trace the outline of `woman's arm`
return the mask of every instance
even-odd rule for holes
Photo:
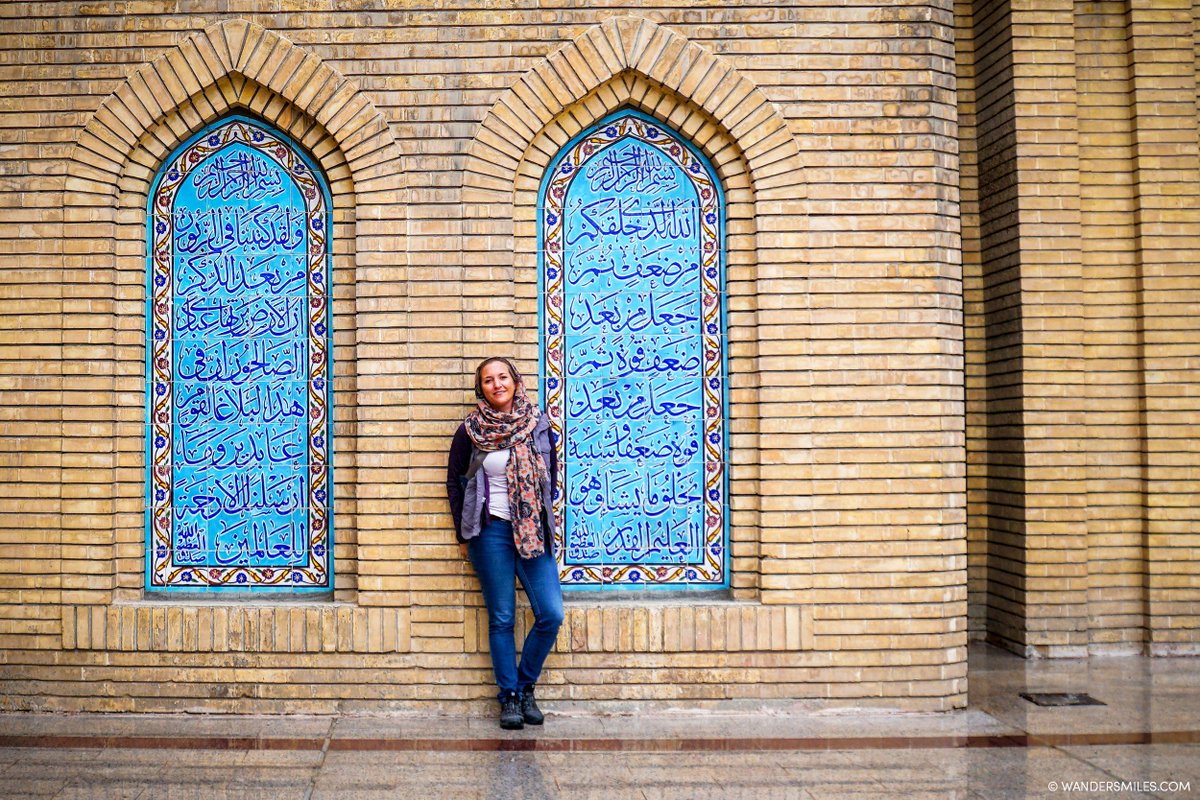
[[[472,448],[471,441],[464,425],[460,425],[454,436],[448,458],[446,482],[448,498],[458,540],[463,541],[461,534],[465,483],[463,478],[469,466]]]

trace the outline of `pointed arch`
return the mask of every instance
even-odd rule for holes
[[[729,299],[729,371],[738,377],[730,399],[730,496],[733,524],[730,529],[731,585],[735,598],[749,599],[761,596],[758,473],[763,462],[759,442],[759,343],[757,278],[761,266],[792,265],[804,259],[796,221],[804,219],[805,176],[799,148],[781,113],[748,78],[723,59],[668,28],[636,16],[617,16],[587,30],[526,71],[491,107],[467,151],[464,168],[464,278],[467,286],[489,286],[500,276],[514,285],[508,317],[513,333],[511,351],[528,366],[538,363],[538,189],[546,168],[571,139],[607,115],[626,107],[645,112],[684,136],[704,154],[718,174],[726,200],[727,295]],[[464,362],[496,348],[497,323],[479,342],[470,338],[480,333],[464,329]],[[494,311],[507,300],[493,295],[488,302]],[[790,456],[793,462],[809,457],[803,453]]]
[[[85,388],[64,403],[88,423],[63,438],[63,463],[78,465],[80,477],[108,468],[112,482],[84,487],[76,503],[64,497],[64,529],[79,529],[77,555],[84,578],[64,594],[64,602],[103,603],[140,596],[144,547],[137,523],[142,495],[142,419],[135,400],[115,408],[90,403],[87,389],[133,398],[144,375],[145,201],[161,163],[176,147],[210,123],[235,112],[262,118],[306,150],[327,179],[332,205],[335,430],[340,429],[335,448],[339,517],[337,600],[353,600],[364,581],[355,554],[379,526],[362,520],[374,511],[357,503],[354,487],[361,478],[359,447],[353,423],[372,413],[364,404],[383,404],[379,373],[364,362],[378,360],[402,362],[405,354],[364,347],[356,332],[360,290],[370,270],[403,270],[406,248],[403,242],[406,185],[398,147],[386,118],[362,89],[316,56],[273,32],[243,20],[229,20],[190,34],[173,48],[136,70],[103,102],[84,127],[68,163],[63,185],[64,283],[81,287],[77,297],[64,304],[64,324]],[[387,285],[398,307],[406,289],[395,280]],[[371,301],[380,306],[378,289]],[[371,375],[369,386],[358,375]]]
[[[804,181],[799,149],[781,113],[750,80],[723,59],[668,28],[641,17],[619,15],[589,29],[533,66],[494,102],[468,152],[464,183],[468,198],[495,199],[511,189],[537,138],[554,125],[567,137],[558,146],[603,115],[623,105],[637,106],[690,136],[710,159],[719,154],[710,151],[721,139],[737,144],[757,191],[769,199],[803,199]],[[666,98],[656,96],[655,90],[665,90]],[[591,119],[579,119],[580,110]]]

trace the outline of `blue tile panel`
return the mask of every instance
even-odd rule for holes
[[[147,517],[147,589],[290,591],[326,589],[331,585],[329,277],[329,199],[323,178],[295,147],[272,128],[247,118],[232,117],[195,136],[164,164],[151,196],[149,214]]]
[[[554,513],[559,527],[557,550],[565,587],[718,587],[727,585],[726,388],[723,286],[723,196],[710,164],[692,147],[654,119],[627,110],[606,119],[568,143],[543,180],[539,202],[543,396],[560,452]]]

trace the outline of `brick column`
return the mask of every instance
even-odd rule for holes
[[[1141,360],[1140,264],[1135,246],[1137,189],[1132,180],[1136,125],[1130,105],[1130,58],[1123,2],[1076,2],[1075,37],[1079,103],[1082,263],[1087,278],[1084,297],[1087,419],[1087,483],[1088,641],[1091,652],[1139,652],[1143,641],[1145,600],[1143,548],[1144,529],[1143,474],[1144,443]]]
[[[1200,161],[1197,136],[1195,19],[1192,0],[1131,0],[1128,13],[1133,85],[1133,110],[1136,123],[1137,243],[1141,261],[1144,340],[1147,616],[1149,649],[1152,653],[1197,652],[1196,630],[1200,625],[1200,499],[1195,470],[1200,461],[1199,392],[1200,325],[1197,321],[1197,301],[1200,297]]]
[[[1077,118],[1073,3],[1069,0],[1015,0],[1011,3],[977,2],[973,5],[979,161],[979,219],[986,348],[986,415],[988,635],[994,642],[1018,651],[1054,655],[1079,654],[1086,646],[1086,487],[1084,441],[1083,279],[1080,246],[1079,136]]]

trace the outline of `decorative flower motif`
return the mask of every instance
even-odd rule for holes
[[[706,252],[711,252],[714,248],[714,244],[710,241],[711,242],[705,242],[703,250]]]
[[[646,130],[646,136],[649,138],[655,138],[659,136],[659,130],[654,127],[648,127]]]
[[[629,577],[630,582],[637,582],[641,580],[641,574],[635,570],[630,572]]]
[[[572,571],[571,576],[572,580],[578,581],[583,578],[583,571],[578,569]]]
[[[156,550],[156,558],[161,560],[166,557],[167,553],[167,549],[161,547]]]
[[[711,197],[713,191],[709,188],[705,188],[701,190],[701,196],[703,199],[707,199]]]
[[[700,172],[700,166],[699,162],[693,161],[689,168],[691,172],[695,174]]]
[[[319,448],[323,448],[325,441],[323,436],[318,436],[313,438],[312,442],[314,447]]]
[[[709,442],[715,445],[720,443],[720,435],[716,433],[709,434]]]
[[[298,163],[293,167],[293,172],[298,175],[302,175],[306,172],[306,168],[304,164]]]
[[[708,492],[708,496],[709,500],[715,502],[719,501],[720,497],[720,493],[718,489],[713,489]]]
[[[291,580],[295,583],[299,583],[303,582],[303,574],[299,572],[293,572],[291,576]]]
[[[602,578],[607,579],[611,578],[613,571],[611,567],[604,567],[602,570]]]
[[[165,331],[160,329],[155,331],[154,336],[155,340],[161,341],[165,339]]]
[[[167,229],[166,223],[162,221],[159,221],[156,226],[156,231],[160,234],[165,233]]]
[[[315,333],[318,335],[324,335],[325,331],[325,325],[319,322],[314,328]]]
[[[264,136],[262,132],[258,130],[252,130],[252,137],[253,141],[257,142],[261,142],[263,140]]]
[[[594,146],[590,143],[586,143],[583,148],[584,155],[591,155],[594,151]]]
[[[313,546],[313,554],[319,557],[323,557],[326,551],[324,545],[318,545]]]
[[[681,148],[677,145],[673,144],[669,149],[669,153],[673,156],[678,157],[681,152]]]
[[[656,577],[662,579],[666,577],[668,571],[666,567],[660,566],[656,569]]]
[[[314,387],[318,392],[324,389],[324,379],[318,379],[313,382]]]
[[[220,145],[220,140],[219,136],[215,135],[211,135],[207,141],[209,145],[214,147]]]
[[[176,169],[173,169],[168,172],[168,178],[170,181],[174,181],[178,179],[180,174]]]
[[[318,501],[323,503],[326,499],[327,495],[324,489],[319,489],[313,494]]]
[[[560,169],[563,175],[569,175],[574,170],[574,166],[568,162],[563,164]]]
[[[551,280],[555,280],[558,276],[558,272],[555,268],[551,268],[547,270],[547,277]]]
[[[161,448],[165,446],[166,442],[165,438],[160,436],[161,437],[156,437],[155,442],[155,448]]]
[[[615,137],[617,134],[617,129],[615,125],[611,125],[605,128],[605,135],[609,137]]]
[[[155,285],[162,288],[166,283],[166,277],[163,275],[155,275]]]
[[[719,380],[715,378],[711,378],[709,382],[709,387],[715,390],[719,388]]]
[[[323,229],[323,221],[319,216],[311,220],[311,225],[313,229],[319,231]]]
[[[266,568],[262,570],[262,577],[265,579],[269,579],[273,576],[274,572],[271,568]]]
[[[166,391],[166,385],[161,383],[155,385],[155,394],[160,397],[165,395]]]
[[[318,271],[311,274],[312,281],[316,283],[320,283],[323,281],[323,277],[322,273]]]
[[[155,497],[157,501],[161,501],[165,499],[165,491],[160,489],[156,491]]]
[[[716,335],[718,332],[717,327],[715,323],[709,323],[707,327],[707,332],[712,335]]]
[[[553,225],[557,224],[558,220],[558,216],[553,213],[548,213],[546,219],[547,225]]]
[[[247,582],[247,576],[243,573],[238,573],[236,580],[237,584],[243,584]]]
[[[211,569],[209,572],[210,579],[220,581],[222,576],[220,570],[216,569]]]
[[[558,388],[559,382],[557,378],[547,378],[547,384],[548,388],[552,390]]]
[[[184,571],[180,576],[182,581],[186,582],[190,582],[194,579],[191,571]]]
[[[689,569],[686,573],[686,579],[690,581],[691,580],[697,580],[698,576],[697,572],[693,569]]]
[[[555,197],[561,199],[564,194],[564,186],[558,185],[553,188],[551,193]]]

